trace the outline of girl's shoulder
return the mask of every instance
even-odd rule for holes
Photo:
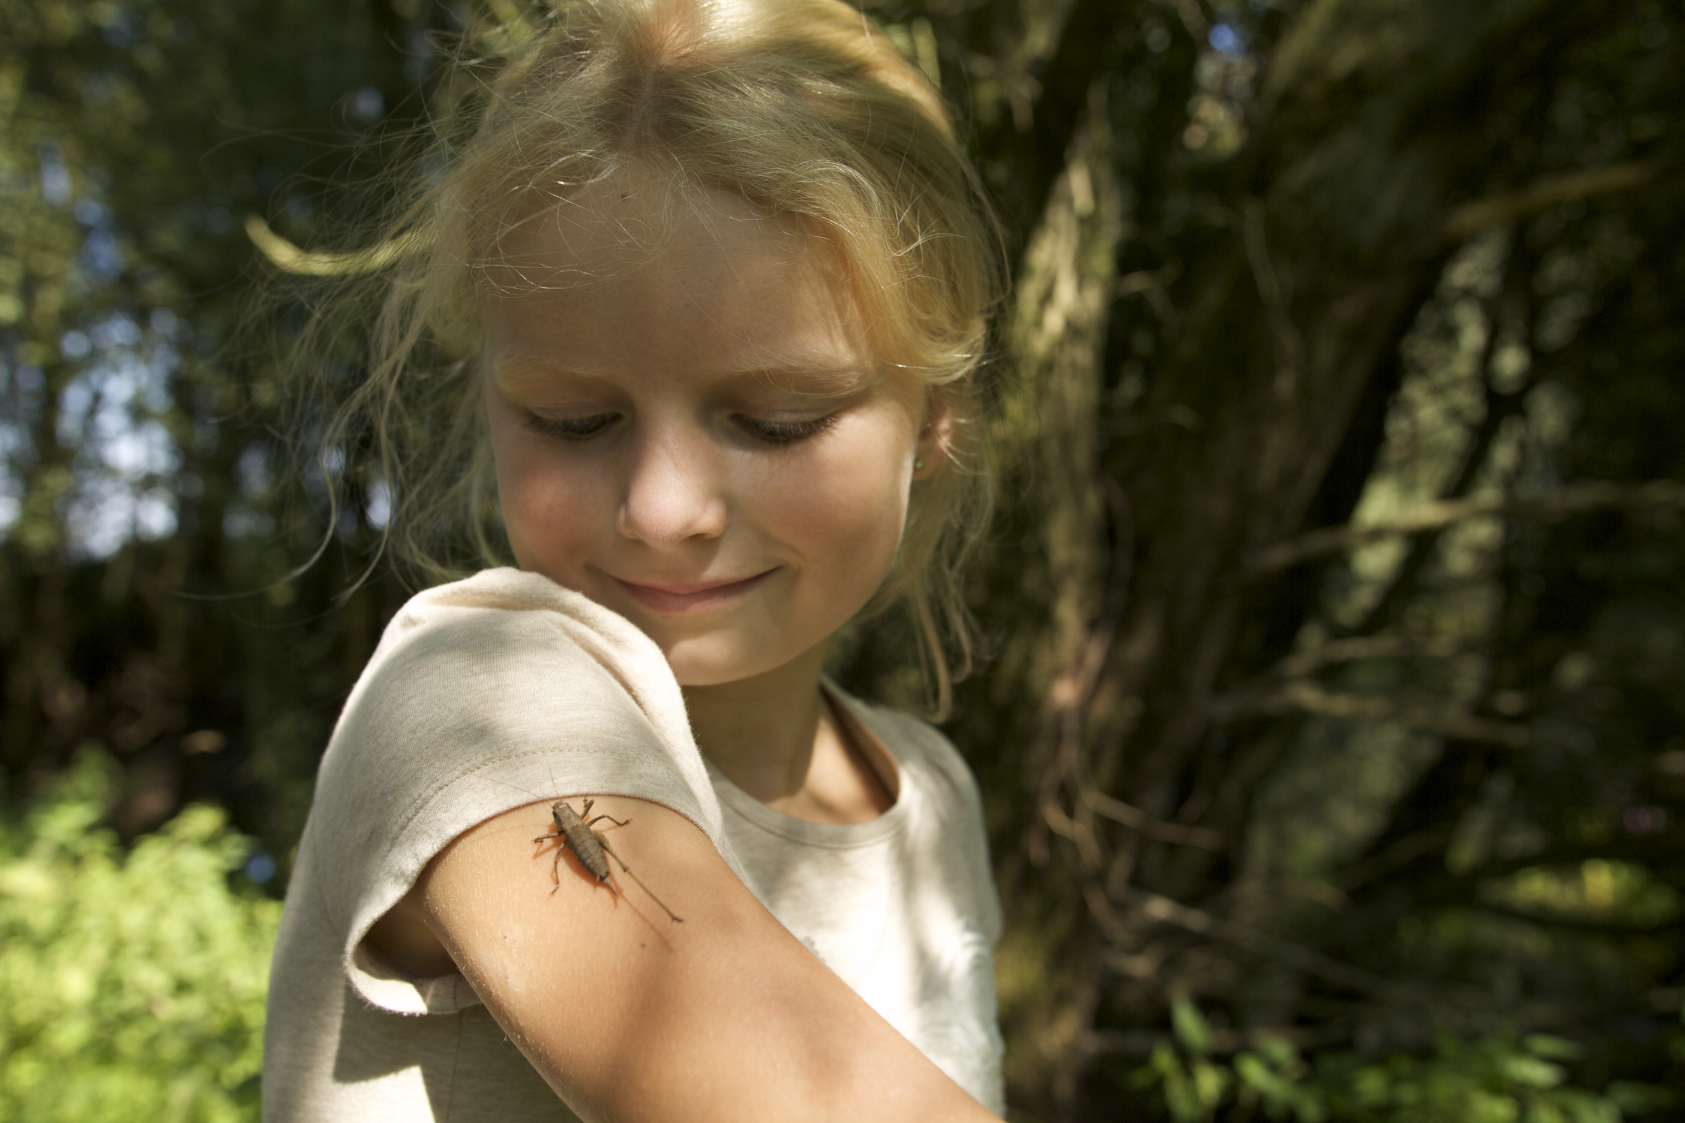
[[[666,790],[711,792],[686,716],[683,696],[659,648],[628,621],[540,575],[498,568],[417,594],[396,614],[345,705],[321,765],[315,801],[317,811],[337,802],[387,804],[398,818],[462,780],[495,778],[505,790],[494,803],[537,799],[563,784],[567,791],[647,797]],[[718,825],[705,806],[702,827],[713,837]],[[693,817],[697,812],[687,797],[676,809]]]
[[[389,622],[363,676],[366,680],[399,651],[470,648],[485,640],[509,637],[523,628],[560,631],[595,655],[608,654],[637,665],[660,651],[628,621],[539,574],[508,568],[493,568],[464,579],[426,589],[412,596]]]
[[[420,751],[471,742],[522,742],[546,735],[563,709],[575,725],[595,713],[651,722],[659,735],[685,733],[682,698],[658,649],[624,620],[540,576],[501,568],[417,594],[396,613],[346,702],[323,762],[323,779],[342,762],[368,767],[376,756],[413,756]]]
[[[501,567],[415,594],[393,617],[345,704],[334,741],[352,725],[430,729],[439,736],[455,736],[464,729],[515,728],[565,709],[576,722],[585,710],[636,711],[662,740],[681,747],[691,742],[681,691],[657,645],[624,618],[538,574]]]
[[[370,926],[404,895],[429,861],[463,832],[513,809],[559,796],[585,793],[631,797],[664,806],[695,823],[735,870],[735,859],[724,836],[719,806],[688,726],[681,692],[658,648],[626,621],[536,574],[493,570],[418,594],[395,616],[341,714],[319,770],[306,832],[315,864],[315,893],[342,945],[352,983],[372,1004],[401,1013],[423,1012],[427,1004],[409,981],[392,987],[356,965],[357,948]]]

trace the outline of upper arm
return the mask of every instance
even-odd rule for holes
[[[857,1119],[992,1118],[874,1012],[782,926],[749,892],[694,823],[659,805],[631,798],[599,797],[595,809],[630,823],[604,832],[619,857],[684,921],[676,924],[630,879],[614,870],[623,898],[588,874],[570,853],[562,858],[558,888],[551,885],[552,844],[532,841],[552,829],[548,804],[534,804],[499,815],[458,837],[430,863],[416,889],[421,916],[514,1043],[582,1118],[613,1120]]]

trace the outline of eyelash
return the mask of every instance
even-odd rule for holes
[[[836,415],[832,414],[806,421],[771,421],[749,417],[745,415],[734,415],[733,420],[757,439],[772,445],[788,445],[817,436],[832,427],[836,420]]]
[[[832,427],[837,419],[835,414],[804,421],[771,421],[738,414],[731,419],[752,437],[767,444],[778,446],[793,444],[817,436]],[[570,441],[585,441],[597,436],[617,421],[617,415],[608,413],[576,418],[555,419],[528,412],[525,420],[528,427],[547,436]]]
[[[572,441],[581,441],[589,439],[597,435],[614,422],[616,415],[606,413],[577,418],[547,418],[529,411],[525,416],[528,427],[544,435]]]

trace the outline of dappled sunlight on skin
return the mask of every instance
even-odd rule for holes
[[[918,436],[925,420],[922,392],[885,373],[848,322],[829,269],[802,236],[724,195],[682,204],[673,230],[652,259],[578,270],[605,276],[589,286],[527,292],[508,284],[485,308],[488,399],[505,527],[520,563],[621,613],[657,641],[686,687],[742,680],[772,670],[822,642],[868,601],[887,573],[902,532]],[[645,215],[667,192],[645,183],[624,194],[612,183],[589,188],[607,216],[574,232],[540,225],[525,253],[552,274],[619,253],[620,208]],[[713,601],[696,599],[709,588],[723,589]]]
[[[459,837],[430,864],[414,891],[429,926],[523,1052],[574,1106],[607,1114],[675,1109],[686,1096],[695,1119],[694,1080],[707,1072],[706,1083],[735,1102],[806,1104],[817,1088],[832,1086],[891,1119],[922,1110],[988,1117],[878,1017],[753,898],[694,824],[665,808],[634,799],[602,796],[602,810],[638,825],[617,833],[617,844],[631,867],[645,870],[685,921],[676,925],[620,899],[589,875],[564,877],[551,895],[548,852],[533,853],[530,832],[547,815],[548,803],[530,804],[489,820]],[[717,1041],[746,1036],[783,1059],[773,1070],[745,1070],[715,1057]],[[836,1032],[847,1033],[853,1049],[812,1051]],[[870,1072],[894,1082],[890,1093],[867,1094]],[[593,1033],[577,1033],[579,1010],[592,1010]],[[547,954],[559,943],[571,950],[566,957]],[[708,1033],[701,1026],[730,1027],[730,1034]],[[665,1079],[644,1078],[658,1069]]]

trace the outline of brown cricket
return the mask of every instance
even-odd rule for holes
[[[605,855],[611,856],[624,872],[675,922],[683,922],[626,865],[613,850],[602,834],[591,829],[594,823],[606,820],[617,826],[627,826],[631,820],[620,821],[606,814],[590,817],[593,799],[585,798],[582,811],[577,812],[564,800],[557,800],[551,806],[555,832],[539,836],[534,843],[555,839],[560,840],[552,866],[553,894],[559,887],[559,864],[563,848],[571,848],[585,868],[614,892],[619,892],[610,880],[611,871]]]

